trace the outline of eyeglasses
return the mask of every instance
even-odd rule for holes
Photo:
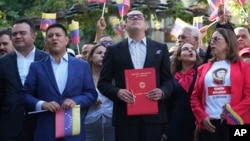
[[[237,35],[237,37],[236,35],[237,39],[242,38],[242,39],[246,39],[248,37],[245,35]]]
[[[217,37],[212,37],[214,38],[210,38],[208,43],[210,44],[212,42],[216,43],[217,41],[222,40],[223,40],[223,38]]]
[[[135,19],[139,20],[143,20],[144,18],[143,14],[130,14],[132,15],[128,15],[128,20],[135,20]]]
[[[114,42],[110,40],[111,41],[105,40],[101,42],[101,46],[102,45],[106,47],[114,44]]]

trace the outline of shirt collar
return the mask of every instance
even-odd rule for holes
[[[65,53],[62,57],[61,60],[63,60],[67,62],[68,62],[68,53],[66,51]],[[55,60],[50,54],[50,57],[51,61],[55,62]]]
[[[31,55],[34,56],[35,54],[35,47],[33,47],[33,48],[26,57],[31,56]],[[18,57],[19,55],[19,57],[22,56],[23,56],[19,51],[15,50],[15,51]]]
[[[146,38],[145,36],[144,38],[142,38],[140,42],[141,42],[146,46],[147,45]],[[131,42],[134,41],[132,38],[128,37],[128,44],[129,44],[133,43]]]

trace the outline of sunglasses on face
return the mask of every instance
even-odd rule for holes
[[[209,45],[211,42],[215,43],[220,40],[223,40],[223,38],[218,37],[214,37],[209,39]]]
[[[132,15],[128,15],[128,20],[135,20],[135,19],[139,20],[143,20],[144,18],[145,17],[141,14],[130,14]]]
[[[109,46],[114,44],[114,42],[113,41],[109,41],[105,40],[101,42],[101,45],[105,46]]]

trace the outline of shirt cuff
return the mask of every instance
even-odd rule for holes
[[[36,107],[36,111],[41,111],[42,109],[42,104],[46,101],[43,101],[41,100],[37,102]]]

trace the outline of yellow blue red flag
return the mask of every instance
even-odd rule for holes
[[[117,4],[117,6],[119,13],[120,17],[122,17],[127,14],[130,8],[130,0],[116,0]]]
[[[72,22],[69,26],[71,35],[72,43],[75,44],[79,44],[80,43],[80,39],[79,26],[79,22],[77,21],[72,20]]]
[[[63,110],[63,109],[56,112],[55,117],[55,124],[56,138],[59,138],[67,136],[79,135],[80,133],[81,124],[80,109],[80,105],[77,105],[71,109]]]
[[[222,113],[224,120],[225,118],[228,124],[237,125],[242,125],[244,124],[242,118],[233,110],[229,104],[225,104],[223,107],[223,111]]]
[[[40,25],[40,29],[42,30],[46,30],[49,25],[56,23],[56,13],[42,13],[42,19]]]

